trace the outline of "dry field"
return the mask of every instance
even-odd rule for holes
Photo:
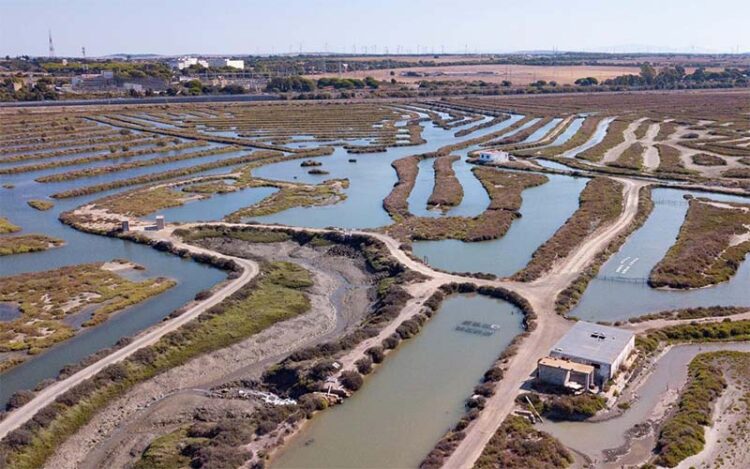
[[[481,55],[441,55],[437,56],[433,54],[423,55],[394,55],[372,56],[366,55],[360,56],[346,57],[346,60],[352,62],[360,62],[383,61],[390,60],[398,62],[420,63],[421,62],[447,63],[464,62],[480,62],[489,58]]]
[[[340,75],[344,78],[363,78],[367,76],[371,76],[379,80],[389,80],[394,77],[398,82],[416,83],[424,80],[433,81],[453,80],[474,81],[480,80],[491,83],[500,83],[504,80],[509,80],[515,85],[525,85],[539,80],[556,81],[560,84],[571,84],[580,78],[592,76],[601,81],[625,74],[638,74],[638,67],[625,65],[620,66],[588,65],[543,66],[487,64],[480,65],[438,66],[401,68],[347,72]],[[402,73],[423,73],[431,76],[403,76]],[[319,74],[310,78],[320,78]]]

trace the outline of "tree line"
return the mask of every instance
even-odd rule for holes
[[[299,92],[311,92],[321,88],[332,88],[337,90],[376,89],[379,87],[379,83],[375,78],[367,76],[365,79],[326,77],[315,80],[299,76],[291,76],[289,77],[280,77],[272,78],[268,83],[266,87],[266,91],[271,92],[288,92],[292,91]]]
[[[737,68],[726,68],[721,71],[709,71],[702,67],[698,67],[691,73],[687,73],[685,68],[680,65],[664,67],[657,71],[649,62],[641,64],[639,74],[627,74],[604,80],[601,84],[606,86],[613,87],[643,88],[654,89],[695,88],[716,86],[729,87],[746,87],[750,82],[750,67],[744,70]],[[600,84],[596,78],[591,77],[576,79],[575,84],[581,86],[594,86]]]

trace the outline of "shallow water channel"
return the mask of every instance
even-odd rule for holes
[[[149,216],[150,218],[162,215],[171,222],[220,221],[224,216],[257,203],[276,192],[277,188],[269,187],[251,187],[223,194],[215,194],[207,198],[190,201],[181,206],[173,207],[157,212]]]
[[[477,242],[464,242],[455,240],[421,241],[413,242],[413,251],[416,256],[425,260],[431,266],[454,272],[475,272],[490,273],[502,276],[512,275],[527,264],[535,250],[551,236],[578,208],[578,197],[589,179],[547,174],[549,181],[543,185],[527,189],[522,194],[521,218],[515,220],[504,237],[496,240]]]
[[[271,466],[277,468],[395,468],[416,467],[448,429],[458,421],[464,412],[464,403],[483,374],[517,334],[522,331],[522,313],[511,304],[482,296],[457,295],[447,298],[438,312],[415,338],[403,342],[372,375],[366,377],[364,386],[341,405],[322,412],[314,417],[284,448]],[[482,336],[456,330],[465,320],[500,326],[492,336]]]
[[[669,391],[676,392],[684,388],[687,378],[687,365],[698,353],[727,350],[750,352],[750,343],[718,343],[679,345],[673,347],[657,361],[651,374],[636,391],[638,397],[629,409],[620,416],[600,422],[554,422],[547,420],[536,427],[551,434],[567,446],[595,458],[601,458],[602,451],[619,447],[626,442],[625,433],[635,425],[647,421],[660,400]]]
[[[598,144],[603,140],[612,121],[614,121],[615,117],[609,117],[601,120],[598,124],[592,137],[582,145],[572,150],[564,156],[573,157],[593,147]]]
[[[557,146],[561,145],[565,143],[575,134],[576,134],[581,127],[583,122],[586,119],[583,117],[578,117],[573,119],[569,126],[552,142],[551,142],[549,146]]]
[[[415,215],[425,217],[456,216],[474,217],[480,214],[486,209],[490,202],[489,196],[479,180],[474,175],[472,171],[473,165],[467,162],[468,154],[482,148],[480,145],[473,145],[463,149],[455,151],[450,154],[460,156],[453,164],[454,173],[463,188],[463,197],[460,204],[445,211],[427,209],[427,202],[434,188],[435,183],[434,158],[421,160],[418,164],[418,172],[414,187],[408,199],[409,211]],[[493,127],[493,132],[501,130],[522,119],[522,115],[513,115],[498,126]],[[519,130],[508,131],[505,135],[512,135]]]
[[[333,155],[314,158],[324,164],[319,168],[330,173],[325,175],[308,175],[308,168],[300,167],[300,160],[290,160],[262,166],[253,171],[254,176],[268,179],[314,183],[319,183],[327,179],[338,178],[349,178],[350,188],[345,191],[347,196],[346,200],[334,205],[302,208],[298,207],[267,216],[251,218],[254,220],[267,223],[279,223],[297,226],[320,227],[334,226],[345,228],[373,228],[390,224],[392,221],[381,205],[397,180],[395,170],[390,166],[394,160],[412,155],[434,151],[443,146],[474,138],[504,129],[522,117],[518,116],[491,127],[480,130],[458,139],[453,136],[461,127],[445,130],[435,126],[431,122],[424,123],[423,137],[428,143],[417,146],[392,147],[385,152],[369,154],[348,154],[343,148],[337,147]],[[432,189],[431,179],[423,203],[411,208],[420,206],[424,209],[427,198]],[[423,162],[431,171],[432,159]]]
[[[694,193],[673,189],[656,189],[651,193],[655,206],[646,223],[631,236],[617,253],[612,256],[601,268],[596,278],[592,280],[577,307],[570,314],[591,321],[612,321],[625,319],[651,312],[689,307],[720,305],[750,305],[750,296],[747,292],[747,287],[750,283],[750,263],[746,261],[741,264],[736,274],[728,281],[712,287],[682,291],[655,289],[647,285],[646,281],[651,270],[664,256],[669,248],[673,245],[684,220],[688,205],[683,196],[687,194],[719,201],[730,201],[748,204],[748,198],[720,194]]]
[[[54,200],[55,207],[43,213],[28,206],[27,201],[33,199],[47,199],[54,192],[146,173],[197,164],[186,160],[177,164],[112,173],[92,178],[45,184],[35,182],[33,178],[70,169],[64,168],[0,176],[0,184],[14,184],[14,189],[0,189],[0,214],[23,229],[17,234],[40,233],[63,239],[65,246],[45,251],[0,257],[0,276],[50,270],[64,266],[93,262],[105,262],[117,258],[126,258],[147,268],[137,279],[160,276],[168,277],[177,281],[177,285],[161,294],[118,313],[100,326],[82,329],[78,335],[33,357],[0,375],[0,406],[16,391],[35,387],[42,380],[55,377],[64,366],[78,362],[88,355],[115,344],[120,338],[133,335],[159,322],[170,313],[188,302],[200,291],[209,288],[225,278],[225,273],[217,269],[131,242],[80,232],[60,223],[58,214],[119,190],[110,191],[77,198]],[[212,215],[207,213],[204,219],[211,219]],[[220,157],[232,157],[234,152]],[[220,168],[219,172],[226,172],[228,168]]]

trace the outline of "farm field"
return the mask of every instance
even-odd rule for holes
[[[733,341],[709,346],[718,353],[747,353],[743,325],[750,308],[748,248],[750,92],[733,90],[351,101],[118,105],[71,108],[1,109],[0,160],[0,359],[4,413],[0,419],[0,455],[10,467],[133,467],[240,465],[343,467],[363,458],[370,467],[482,467],[581,464],[582,456],[609,464],[645,464],[657,458],[671,466],[688,457],[716,461],[715,444],[702,451],[664,451],[678,416],[649,420],[647,448],[603,453],[633,425],[645,423],[658,400],[648,400],[633,413],[624,412],[629,401],[614,394],[629,379],[662,384],[658,351],[692,337],[687,327],[706,327],[701,338]],[[637,333],[639,366],[624,370],[581,427],[592,432],[597,418],[623,411],[594,448],[565,437],[565,424],[534,425],[522,416],[528,405],[517,397],[538,361],[573,326],[572,318],[610,323]],[[695,369],[710,361],[721,366],[733,400],[742,389],[738,377],[746,357],[718,355],[703,358],[693,350],[677,357],[686,379],[676,379],[667,406],[691,397]],[[633,67],[547,68],[543,77],[527,65],[514,71],[518,77],[561,81],[599,73],[621,74]],[[711,430],[725,435],[729,426],[722,420]],[[538,449],[532,457],[523,452],[531,443]]]
[[[638,70],[634,65],[611,66],[607,65],[569,65],[549,66],[519,65],[515,64],[503,65],[482,64],[478,65],[450,65],[438,66],[400,68],[345,72],[339,75],[343,78],[356,78],[363,79],[367,76],[371,76],[379,80],[387,81],[393,78],[400,82],[411,83],[440,80],[483,81],[490,83],[500,83],[505,80],[509,80],[515,85],[527,85],[539,80],[550,81],[555,81],[560,84],[573,84],[578,78],[593,77],[601,81],[621,75],[632,73],[637,74]]]

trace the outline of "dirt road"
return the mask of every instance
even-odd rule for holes
[[[198,316],[205,311],[219,303],[239,289],[259,273],[258,264],[250,260],[225,256],[196,247],[179,243],[175,243],[179,247],[184,248],[196,253],[205,253],[233,260],[243,267],[242,274],[237,278],[230,281],[206,300],[198,303],[176,318],[163,322],[135,338],[131,343],[65,379],[54,383],[41,391],[27,404],[9,413],[0,424],[0,439],[4,438],[7,434],[27,422],[40,410],[55,401],[55,399],[73,387],[90,378],[108,366],[123,360],[139,350],[155,343],[166,334],[177,329]]]
[[[660,163],[660,159],[658,151],[655,145],[655,139],[659,132],[661,126],[658,122],[650,125],[644,138],[641,142],[646,148],[643,155],[643,165],[645,170],[651,172],[655,171],[658,167]]]
[[[635,132],[646,119],[645,117],[636,120],[630,123],[623,133],[624,137],[623,141],[606,151],[600,163],[601,165],[611,162],[616,161],[625,150],[638,141]]]

